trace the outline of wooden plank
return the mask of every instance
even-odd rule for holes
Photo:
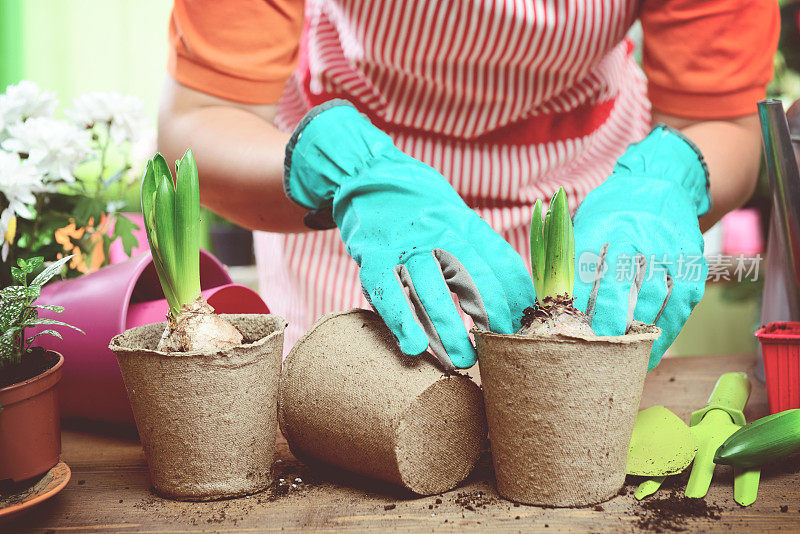
[[[414,532],[421,531],[461,532],[488,529],[505,532],[631,532],[652,530],[657,514],[635,501],[631,494],[622,495],[596,508],[572,509],[550,509],[515,505],[498,497],[494,489],[488,455],[465,485],[437,497],[415,497],[388,485],[339,472],[314,472],[292,457],[282,437],[278,437],[276,476],[298,486],[278,491],[277,485],[266,492],[246,498],[206,503],[183,503],[160,498],[150,491],[146,466],[140,445],[127,437],[92,434],[83,429],[69,429],[64,432],[64,458],[73,469],[73,479],[60,495],[11,523],[0,524],[0,532],[29,533],[111,533],[268,532],[284,530],[309,530],[320,531],[377,529]],[[704,502],[710,508],[698,511],[703,517],[675,516],[667,521],[667,529],[746,532],[800,531],[800,456],[765,470],[757,503],[745,509],[732,502],[731,472],[720,469]],[[720,373],[741,370],[751,372],[755,362],[753,356],[670,358],[648,376],[642,407],[663,404],[684,418],[704,404]],[[746,413],[750,419],[767,414],[764,386],[753,380],[754,388]],[[674,492],[662,489],[654,498],[662,499]],[[627,490],[635,488],[631,480]]]

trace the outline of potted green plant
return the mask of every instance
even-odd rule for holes
[[[58,462],[61,450],[59,414],[56,387],[61,377],[63,358],[59,353],[34,347],[34,340],[43,335],[62,337],[58,331],[41,327],[58,326],[78,329],[60,321],[39,318],[39,309],[45,309],[56,312],[64,311],[60,306],[36,303],[43,285],[60,271],[72,257],[66,257],[47,266],[28,284],[27,277],[43,265],[43,258],[37,257],[29,260],[19,259],[16,267],[11,267],[12,275],[17,284],[0,289],[0,480],[10,479],[15,482],[22,481],[46,472]]]
[[[594,504],[611,498],[624,483],[627,453],[653,342],[661,331],[656,327],[634,322],[626,335],[612,337],[596,336],[586,315],[573,307],[574,239],[565,193],[561,188],[553,197],[543,223],[541,201],[536,202],[531,227],[531,259],[537,302],[527,309],[520,332],[508,336],[474,329],[498,492],[506,498],[523,503],[551,506],[577,506]]]
[[[206,500],[236,496],[260,491],[270,484],[277,425],[277,398],[285,321],[276,315],[217,315],[201,295],[199,273],[199,186],[197,170],[191,151],[176,163],[176,183],[164,158],[159,153],[148,162],[142,183],[141,194],[143,216],[153,261],[169,308],[166,322],[132,328],[111,339],[110,349],[116,354],[144,450],[154,488],[167,497],[186,500]]]

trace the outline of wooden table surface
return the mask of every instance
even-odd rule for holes
[[[27,533],[83,533],[264,532],[301,529],[325,531],[342,529],[363,530],[370,528],[407,531],[456,531],[475,530],[541,532],[737,531],[763,532],[780,530],[800,533],[800,455],[764,470],[757,503],[745,509],[732,502],[732,474],[720,468],[705,500],[691,500],[693,507],[686,511],[682,493],[668,487],[639,504],[632,496],[636,481],[629,478],[625,493],[597,507],[578,509],[551,509],[516,505],[497,497],[487,457],[463,486],[439,496],[414,497],[386,484],[335,473],[312,472],[292,457],[282,437],[278,438],[276,477],[284,480],[263,493],[244,498],[206,503],[185,503],[162,499],[149,490],[148,476],[140,444],[127,437],[94,434],[72,428],[63,432],[63,458],[72,468],[72,481],[59,495],[12,522],[0,523],[0,532]],[[657,404],[665,405],[687,421],[691,411],[703,406],[720,373],[732,371],[749,371],[754,388],[746,412],[749,420],[767,414],[765,387],[752,378],[754,356],[669,358],[648,376],[641,408]],[[679,487],[678,477],[672,477],[671,486]]]

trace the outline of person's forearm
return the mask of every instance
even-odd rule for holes
[[[272,126],[270,106],[246,106],[233,104],[197,93],[168,79],[163,92],[159,117],[158,147],[169,162],[178,159],[187,148],[191,147],[195,155],[199,172],[202,203],[213,211],[246,228],[279,232],[298,232],[307,230],[301,220],[306,211],[288,199],[284,193],[282,182],[285,145],[289,137]]]
[[[712,207],[708,214],[700,219],[701,228],[704,232],[728,212],[739,207],[747,201],[752,194],[757,181],[761,155],[761,146],[759,122],[756,114],[730,120],[696,121],[654,112],[652,122],[663,122],[680,130],[695,143],[702,153],[709,169]]]

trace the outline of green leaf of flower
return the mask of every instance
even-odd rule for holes
[[[118,238],[120,239],[125,253],[126,255],[130,256],[134,248],[139,245],[138,240],[134,234],[134,231],[139,229],[139,226],[128,218],[120,214],[116,214],[114,233],[112,237],[112,241]]]
[[[61,272],[63,266],[75,256],[71,255],[60,259],[50,264],[31,282],[31,286],[37,286],[41,287],[57,274]]]
[[[86,334],[83,330],[79,328],[64,322],[51,319],[36,319],[23,323],[21,326],[25,328],[36,326],[62,326],[70,328],[81,333]]]
[[[27,282],[27,273],[22,269],[17,267],[11,266],[11,273],[14,280],[21,285],[25,285]]]

